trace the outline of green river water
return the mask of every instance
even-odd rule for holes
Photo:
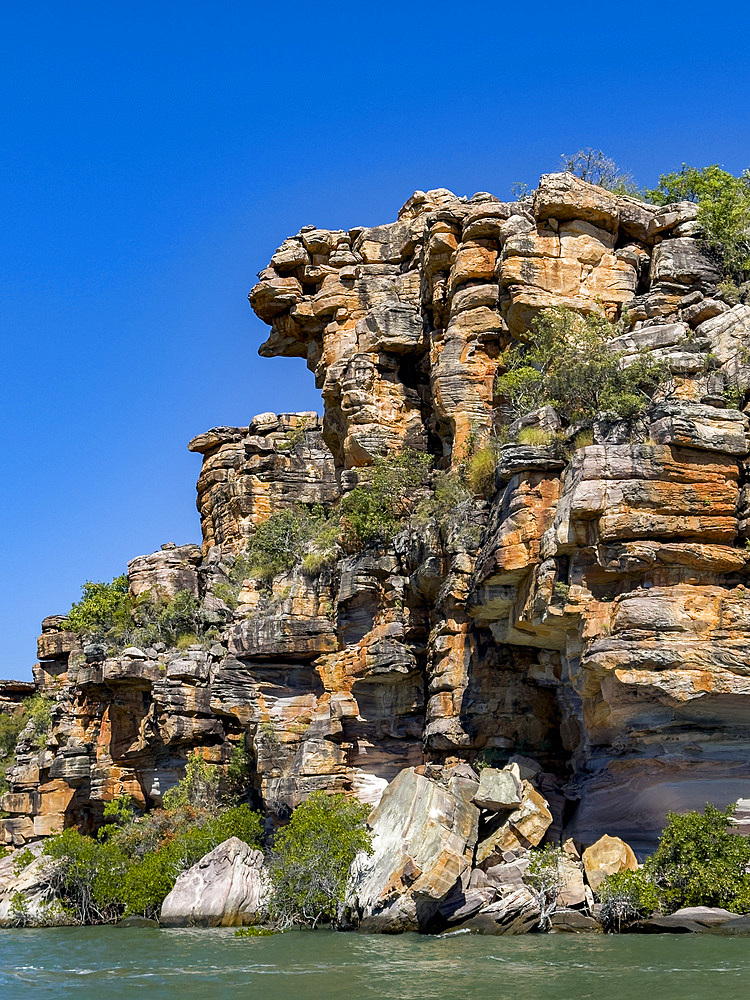
[[[86,1000],[194,1000],[247,998],[251,1000],[424,1000],[431,998],[449,1000],[585,1000],[748,1000],[750,996],[750,939],[683,935],[605,936],[530,935],[521,937],[484,937],[460,933],[439,937],[406,936],[394,937],[300,931],[266,938],[235,938],[231,930],[160,930],[99,927],[34,930],[0,930],[0,1000],[48,998]]]

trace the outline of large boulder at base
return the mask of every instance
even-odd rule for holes
[[[725,936],[735,936],[750,937],[750,915],[743,915],[719,924],[710,926],[706,928],[709,933]]]
[[[729,911],[723,908],[703,906],[683,907],[670,915],[679,919],[685,919],[693,921],[705,927],[712,927],[721,925],[733,920],[740,918],[740,914]]]
[[[510,814],[500,814],[498,826],[478,845],[476,861],[480,864],[504,852],[526,850],[539,844],[550,826],[553,818],[546,799],[527,781],[522,781],[522,803]]]
[[[522,784],[518,765],[512,765],[502,769],[486,767],[480,773],[480,781],[478,790],[474,797],[475,804],[481,809],[486,809],[494,812],[501,810],[514,809],[521,805],[522,799]]]
[[[267,884],[262,867],[263,855],[236,837],[232,837],[220,844],[193,866],[179,876],[174,887],[164,901],[159,921],[166,926],[237,926],[255,923],[261,915],[267,893]]]
[[[0,927],[25,926],[58,926],[73,922],[50,887],[50,870],[53,863],[42,852],[44,845],[37,843],[0,860]],[[30,853],[32,859],[24,863]]]
[[[468,884],[480,812],[471,800],[479,784],[469,766],[444,767],[438,781],[419,773],[415,768],[403,769],[386,788],[379,804],[370,816],[373,850],[369,856],[359,855],[353,864],[346,899],[363,930],[390,933],[429,929],[439,918],[439,905],[459,880]]]
[[[592,889],[596,892],[606,876],[626,870],[635,870],[639,867],[636,857],[631,847],[618,837],[605,835],[584,851],[582,858],[587,880]]]

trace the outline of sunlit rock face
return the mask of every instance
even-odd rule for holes
[[[72,824],[93,831],[108,800],[124,791],[143,807],[158,804],[195,748],[215,764],[226,764],[238,744],[249,748],[253,799],[278,823],[314,789],[345,791],[376,807],[387,785],[406,769],[459,767],[489,752],[502,760],[516,753],[538,761],[547,838],[570,834],[585,847],[608,833],[643,851],[651,847],[668,811],[750,798],[750,646],[748,420],[735,390],[747,383],[750,306],[722,301],[719,272],[697,238],[695,205],[652,206],[605,191],[567,174],[549,174],[530,198],[506,203],[485,192],[463,199],[443,189],[414,193],[391,223],[339,232],[308,226],[282,243],[250,294],[252,309],[271,327],[261,355],[304,357],[321,390],[324,414],[259,414],[245,427],[216,427],[190,442],[204,460],[197,487],[203,546],[170,546],[129,563],[131,593],[191,591],[215,625],[214,640],[187,649],[131,648],[116,652],[82,643],[59,616],[44,619],[34,680],[53,700],[51,728],[43,740],[24,734],[3,803],[3,838],[18,845]],[[441,469],[458,469],[469,451],[505,419],[492,390],[505,347],[533,335],[534,317],[552,305],[624,320],[616,346],[628,359],[645,350],[668,366],[672,380],[632,428],[603,412],[589,437],[569,448],[513,442],[500,448],[493,499],[475,499],[458,519],[407,526],[391,543],[344,556],[315,575],[294,568],[269,582],[245,580],[235,606],[226,603],[225,585],[235,560],[268,516],[304,505],[330,509],[378,457],[409,447],[429,453]],[[554,434],[561,424],[548,406],[520,421]],[[460,867],[487,837],[463,832]]]

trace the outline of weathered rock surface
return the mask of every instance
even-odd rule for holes
[[[474,797],[475,804],[481,809],[487,809],[495,812],[500,810],[513,809],[521,805],[522,801],[523,788],[518,767],[499,770],[495,768],[485,768],[481,770],[478,790]]]
[[[410,768],[403,771],[390,783],[369,821],[372,831],[373,850],[371,855],[357,858],[353,867],[347,899],[359,916],[361,930],[391,933],[429,928],[435,920],[440,904],[457,882],[469,876],[477,834],[479,811],[471,800],[478,784],[468,769],[460,767],[445,770],[439,783]]]
[[[695,207],[687,203],[656,207],[610,193],[564,173],[543,176],[534,198],[505,203],[484,192],[462,199],[443,189],[414,193],[392,223],[340,232],[309,226],[283,242],[251,292],[251,305],[270,328],[262,355],[304,357],[322,392],[324,414],[259,414],[245,427],[216,427],[190,442],[204,460],[197,488],[203,546],[168,546],[128,565],[131,592],[191,590],[214,622],[214,638],[186,651],[134,647],[116,652],[80,640],[58,615],[44,621],[34,681],[54,701],[45,739],[25,732],[11,773],[0,840],[23,845],[72,824],[93,832],[106,802],[125,791],[142,808],[152,807],[180,776],[192,748],[219,766],[244,742],[252,758],[253,795],[277,823],[315,788],[344,791],[374,805],[401,770],[428,783],[431,797],[457,794],[416,768],[508,759],[519,752],[540,764],[520,802],[475,833],[489,872],[504,852],[568,835],[587,847],[607,832],[640,851],[652,849],[667,812],[750,798],[750,558],[750,450],[745,398],[750,307],[721,300],[720,274],[695,236]],[[234,608],[223,586],[257,526],[273,513],[304,504],[329,508],[378,457],[408,446],[430,452],[440,469],[459,469],[469,450],[508,421],[493,388],[504,348],[531,335],[538,310],[559,304],[624,320],[617,344],[627,363],[646,350],[672,373],[633,426],[610,413],[598,414],[587,443],[549,407],[521,417],[516,426],[566,436],[566,447],[509,443],[499,448],[494,498],[470,500],[450,517],[407,527],[393,542],[341,557],[315,577],[296,568],[270,581],[245,580]],[[451,865],[463,874],[395,872],[407,902],[382,904],[385,923],[424,926],[411,883],[425,877],[428,921],[476,860],[460,835]],[[478,888],[461,884],[456,909],[491,906]],[[478,809],[459,795],[461,817]]]
[[[260,919],[268,891],[266,878],[263,869],[263,854],[234,836],[219,845],[193,866],[179,876],[173,888],[163,902],[159,922],[165,926],[238,926],[256,923]]]
[[[25,857],[20,857],[21,852],[16,852],[0,860],[0,927],[23,926],[59,926],[72,922],[62,908],[50,885],[49,875],[51,864],[50,859],[42,855],[42,845],[38,844],[26,849],[32,856],[27,862]]]
[[[626,870],[636,870],[638,866],[636,857],[629,845],[619,838],[605,835],[583,853],[582,859],[588,883],[595,892],[607,876]]]
[[[593,917],[578,910],[568,909],[562,909],[553,913],[550,918],[551,931],[559,933],[601,933],[603,929],[600,923]]]

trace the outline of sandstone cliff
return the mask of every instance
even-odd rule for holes
[[[191,590],[215,623],[215,639],[183,650],[151,647],[111,651],[82,641],[54,616],[44,621],[34,681],[55,700],[45,746],[23,740],[2,804],[4,841],[18,845],[74,823],[92,830],[106,801],[124,790],[145,809],[181,776],[188,751],[197,746],[209,761],[224,763],[243,739],[252,756],[255,797],[278,819],[316,788],[346,790],[375,805],[387,783],[404,769],[520,753],[537,761],[537,783],[554,811],[553,831],[591,844],[603,833],[619,835],[638,848],[652,844],[668,810],[746,798],[750,784],[750,594],[748,536],[750,438],[744,400],[750,307],[722,301],[719,270],[697,240],[694,204],[657,207],[615,195],[563,173],[543,176],[533,198],[507,204],[484,192],[467,200],[442,189],[413,195],[391,224],[336,232],[308,227],[283,242],[249,296],[253,309],[271,328],[260,354],[305,357],[322,393],[324,414],[261,414],[243,428],[217,427],[190,442],[204,460],[197,487],[203,546],[170,546],[128,564],[131,592]],[[247,541],[268,516],[304,503],[328,509],[379,456],[409,448],[433,454],[436,467],[456,470],[474,445],[507,421],[493,388],[504,348],[531,335],[538,310],[560,305],[625,321],[617,347],[627,356],[644,350],[669,368],[670,380],[635,426],[603,413],[594,423],[591,443],[561,449],[512,441],[499,448],[493,499],[475,498],[462,518],[408,525],[392,542],[343,556],[315,576],[296,567],[269,582],[246,579],[235,607],[222,589]],[[550,408],[523,418],[527,426],[560,426]]]

